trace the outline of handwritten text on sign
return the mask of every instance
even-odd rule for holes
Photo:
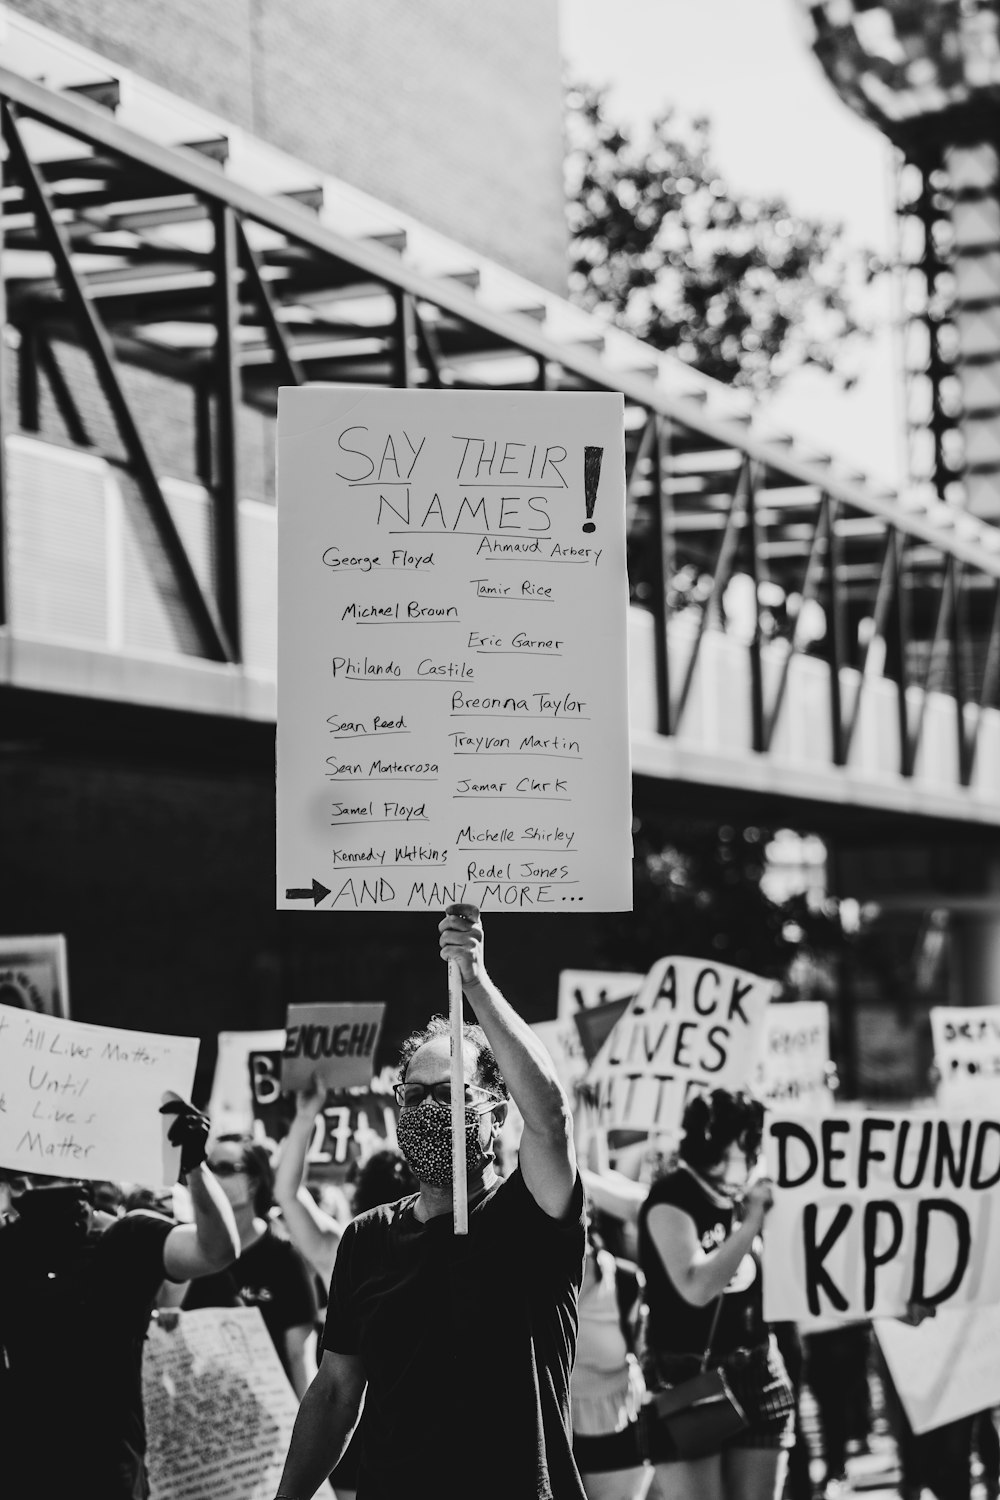
[[[288,1010],[286,1036],[282,1064],[282,1087],[287,1090],[305,1089],[313,1073],[331,1089],[347,1089],[367,1085],[372,1079],[375,1050],[385,1010],[384,1003],[354,1005],[332,1004],[290,1006]]]
[[[694,1093],[712,1088],[741,1089],[753,1076],[762,1043],[765,1011],[774,987],[771,982],[735,967],[684,957],[668,957],[657,962],[647,975],[640,990],[599,1051],[586,1077],[597,1086],[600,1121],[606,1129],[626,1128],[668,1132],[679,1126],[686,1101]]]
[[[283,389],[279,415],[278,907],[294,909],[438,910],[454,901],[471,901],[484,910],[618,910],[631,908],[631,819],[627,695],[623,408],[616,395]]]
[[[938,1102],[945,1108],[982,1108],[984,1112],[992,1112],[1000,1103],[1000,1006],[978,1007],[933,1007],[930,1012],[935,1062],[939,1075]]]
[[[144,1347],[143,1380],[151,1500],[270,1500],[278,1485],[298,1405],[258,1308],[202,1309],[181,1314],[177,1328],[168,1331],[154,1322]]]
[[[817,1001],[798,1001],[769,1005],[766,1012],[763,1052],[754,1088],[769,1109],[802,1109],[812,1112],[828,1110],[833,1105],[830,1086],[829,1017],[827,1004]]]
[[[912,1301],[932,1306],[986,1305],[1000,1301],[1000,1122],[956,1117],[925,1111],[894,1114],[853,1112],[830,1117],[769,1115],[763,1151],[776,1194],[764,1230],[764,1311],[767,1321],[796,1320],[808,1316],[899,1316]]]
[[[0,1007],[0,1166],[24,1171],[92,1179],[128,1180],[154,1186],[174,1184],[177,1176],[178,1150],[165,1145],[164,1117],[157,1113],[168,1092],[190,1098],[199,1044],[197,1039],[101,1027],[50,1016]]]

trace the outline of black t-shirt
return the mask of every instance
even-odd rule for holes
[[[358,1500],[397,1500],[401,1494],[431,1492],[445,1500],[583,1500],[584,1491],[572,1457],[569,1417],[569,1382],[578,1334],[577,1303],[584,1261],[583,1190],[578,1179],[567,1215],[558,1221],[545,1214],[530,1195],[518,1169],[470,1208],[468,1236],[455,1236],[450,1212],[422,1224],[415,1215],[416,1195],[368,1211],[346,1227],[336,1258],[324,1337],[324,1348],[360,1357],[368,1382]]]
[[[283,1335],[289,1328],[314,1324],[318,1307],[312,1274],[304,1258],[292,1243],[278,1234],[269,1224],[266,1233],[227,1269],[191,1282],[182,1305],[185,1311],[211,1307],[258,1306],[284,1368],[288,1371]]]
[[[163,1247],[173,1225],[161,1215],[136,1211],[93,1233],[67,1256],[39,1253],[17,1222],[0,1228],[0,1425],[5,1437],[0,1464],[10,1494],[100,1496],[102,1500],[145,1500],[148,1490],[143,1464],[146,1440],[142,1393],[142,1350],[156,1294],[164,1278]]]
[[[646,1294],[649,1311],[647,1338],[652,1351],[668,1354],[703,1354],[707,1343],[716,1306],[714,1299],[705,1308],[692,1305],[676,1289],[649,1234],[648,1215],[656,1205],[670,1205],[686,1213],[693,1221],[701,1247],[708,1253],[726,1241],[737,1219],[733,1206],[719,1206],[689,1171],[681,1167],[654,1183],[639,1213],[638,1232],[639,1262],[646,1279]],[[767,1329],[763,1321],[760,1256],[756,1249],[744,1257],[725,1292],[711,1352],[722,1355],[740,1347],[752,1347],[764,1341]]]

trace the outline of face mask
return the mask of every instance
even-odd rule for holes
[[[428,1100],[416,1108],[401,1110],[397,1124],[398,1145],[417,1180],[435,1187],[446,1188],[452,1186],[452,1165],[451,1110],[433,1100]],[[479,1133],[482,1116],[474,1108],[466,1108],[465,1113],[466,1157],[467,1173],[478,1173],[494,1160],[493,1150],[482,1146]]]

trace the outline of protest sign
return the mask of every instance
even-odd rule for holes
[[[753,1076],[762,1043],[765,1009],[775,987],[771,982],[741,969],[687,957],[666,957],[652,967],[639,992],[604,1043],[586,1075],[588,1082],[596,1086],[599,1120],[604,1128],[671,1132],[679,1126],[686,1101],[694,1093],[714,1088],[737,1089],[745,1087]]]
[[[285,1030],[275,1029],[218,1033],[217,1056],[209,1105],[209,1113],[214,1134],[251,1132],[255,1116],[254,1097],[249,1062],[252,1054],[280,1053],[285,1043]],[[280,1083],[275,1075],[272,1084],[275,1099],[280,1097]]]
[[[587,1062],[578,1031],[572,1019],[564,1020],[557,1019],[533,1024],[532,1029],[543,1043],[554,1063],[560,1083],[569,1100],[573,1100],[576,1083],[586,1074]]]
[[[50,1015],[69,1016],[69,1004],[66,943],[62,935],[0,937],[0,1005]]]
[[[366,1085],[371,1081],[376,1047],[385,1009],[384,1003],[355,1004],[292,1005],[288,1009],[285,1044],[282,1059],[281,1082],[283,1090],[305,1089],[313,1073],[332,1090],[343,1090]]]
[[[198,1039],[107,1028],[31,1012],[0,1008],[0,1166],[16,1170],[93,1179],[127,1180],[155,1187],[176,1182],[180,1151],[166,1143],[165,1131],[171,1121],[157,1112],[170,1094],[190,1098],[198,1052]]]
[[[579,1011],[599,1006],[623,999],[631,1000],[637,995],[646,975],[639,973],[590,970],[562,970],[559,976],[557,1007],[557,1018],[566,1019]]]
[[[630,997],[579,1010],[572,1016],[587,1062],[593,1062],[614,1027],[626,1012],[630,1003]]]
[[[384,1070],[368,1088],[330,1094],[317,1118],[307,1160],[311,1179],[342,1182],[351,1164],[374,1149],[395,1146],[398,1110],[387,1079],[393,1070]],[[275,1050],[266,1052],[252,1052],[247,1061],[253,1116],[267,1137],[278,1142],[286,1136],[294,1108],[294,1100],[281,1089],[282,1052]]]
[[[807,1316],[890,1317],[904,1313],[911,1301],[935,1307],[986,1306],[1000,1301],[1000,1230],[996,1224],[1000,1176],[1000,1122],[922,1110],[903,1113],[858,1111],[826,1116],[768,1114],[763,1152],[774,1187],[774,1202],[764,1225],[764,1316],[769,1321],[798,1320]]]
[[[1000,1403],[1000,1360],[996,1357],[1000,1343],[1000,1306],[943,1311],[915,1328],[893,1320],[876,1320],[875,1330],[891,1376],[913,1431],[920,1434],[961,1418],[993,1407]]]
[[[618,394],[358,390],[314,387],[281,390],[278,427],[279,613],[277,765],[279,909],[428,911],[467,901],[486,911],[631,910],[631,803],[627,690],[623,406]]]
[[[181,1314],[177,1326],[168,1331],[154,1321],[144,1346],[143,1379],[150,1500],[271,1500],[278,1486],[298,1404],[258,1308],[209,1308]]]
[[[830,1088],[829,1015],[827,1004],[819,1001],[798,1001],[769,1005],[765,1013],[763,1052],[754,1083],[754,1090],[768,1108],[779,1110],[802,1109],[808,1112],[824,1112],[832,1108],[833,1096]]]
[[[939,1075],[938,1101],[944,1109],[982,1109],[984,1113],[1000,1108],[1000,1006],[978,1007],[933,1007],[930,1012],[935,1064]]]

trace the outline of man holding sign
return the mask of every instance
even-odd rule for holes
[[[0,1228],[0,1409],[15,1441],[4,1445],[4,1477],[11,1495],[64,1496],[87,1494],[105,1500],[142,1500],[149,1494],[143,1461],[146,1443],[141,1381],[142,1350],[156,1293],[165,1278],[180,1283],[219,1270],[233,1261],[239,1250],[233,1215],[221,1189],[204,1165],[208,1118],[176,1098],[162,1108],[175,1115],[168,1138],[180,1151],[180,1171],[190,1193],[195,1222],[181,1226],[143,1210],[125,1215],[102,1232],[93,1228],[86,1186],[80,1182],[32,1188],[18,1200],[18,1219]]]
[[[435,1022],[403,1046],[398,1141],[421,1187],[416,1195],[365,1213],[345,1229],[334,1269],[321,1367],[301,1406],[277,1500],[310,1500],[343,1453],[365,1395],[365,1437],[358,1500],[395,1500],[414,1485],[415,1465],[433,1455],[432,1489],[440,1497],[477,1496],[477,1500],[528,1500],[531,1496],[584,1500],[569,1438],[568,1389],[576,1342],[576,1306],[584,1259],[583,1194],[574,1156],[570,1110],[546,1050],[493,984],[483,962],[483,929],[477,920],[453,913],[440,922],[441,957],[457,965],[465,994],[480,1024],[464,1028],[468,1234],[453,1234],[449,1027]],[[510,1096],[524,1116],[519,1167],[503,1182],[494,1169],[495,1147]],[[502,1392],[508,1421],[502,1442],[483,1449],[495,1393]]]

